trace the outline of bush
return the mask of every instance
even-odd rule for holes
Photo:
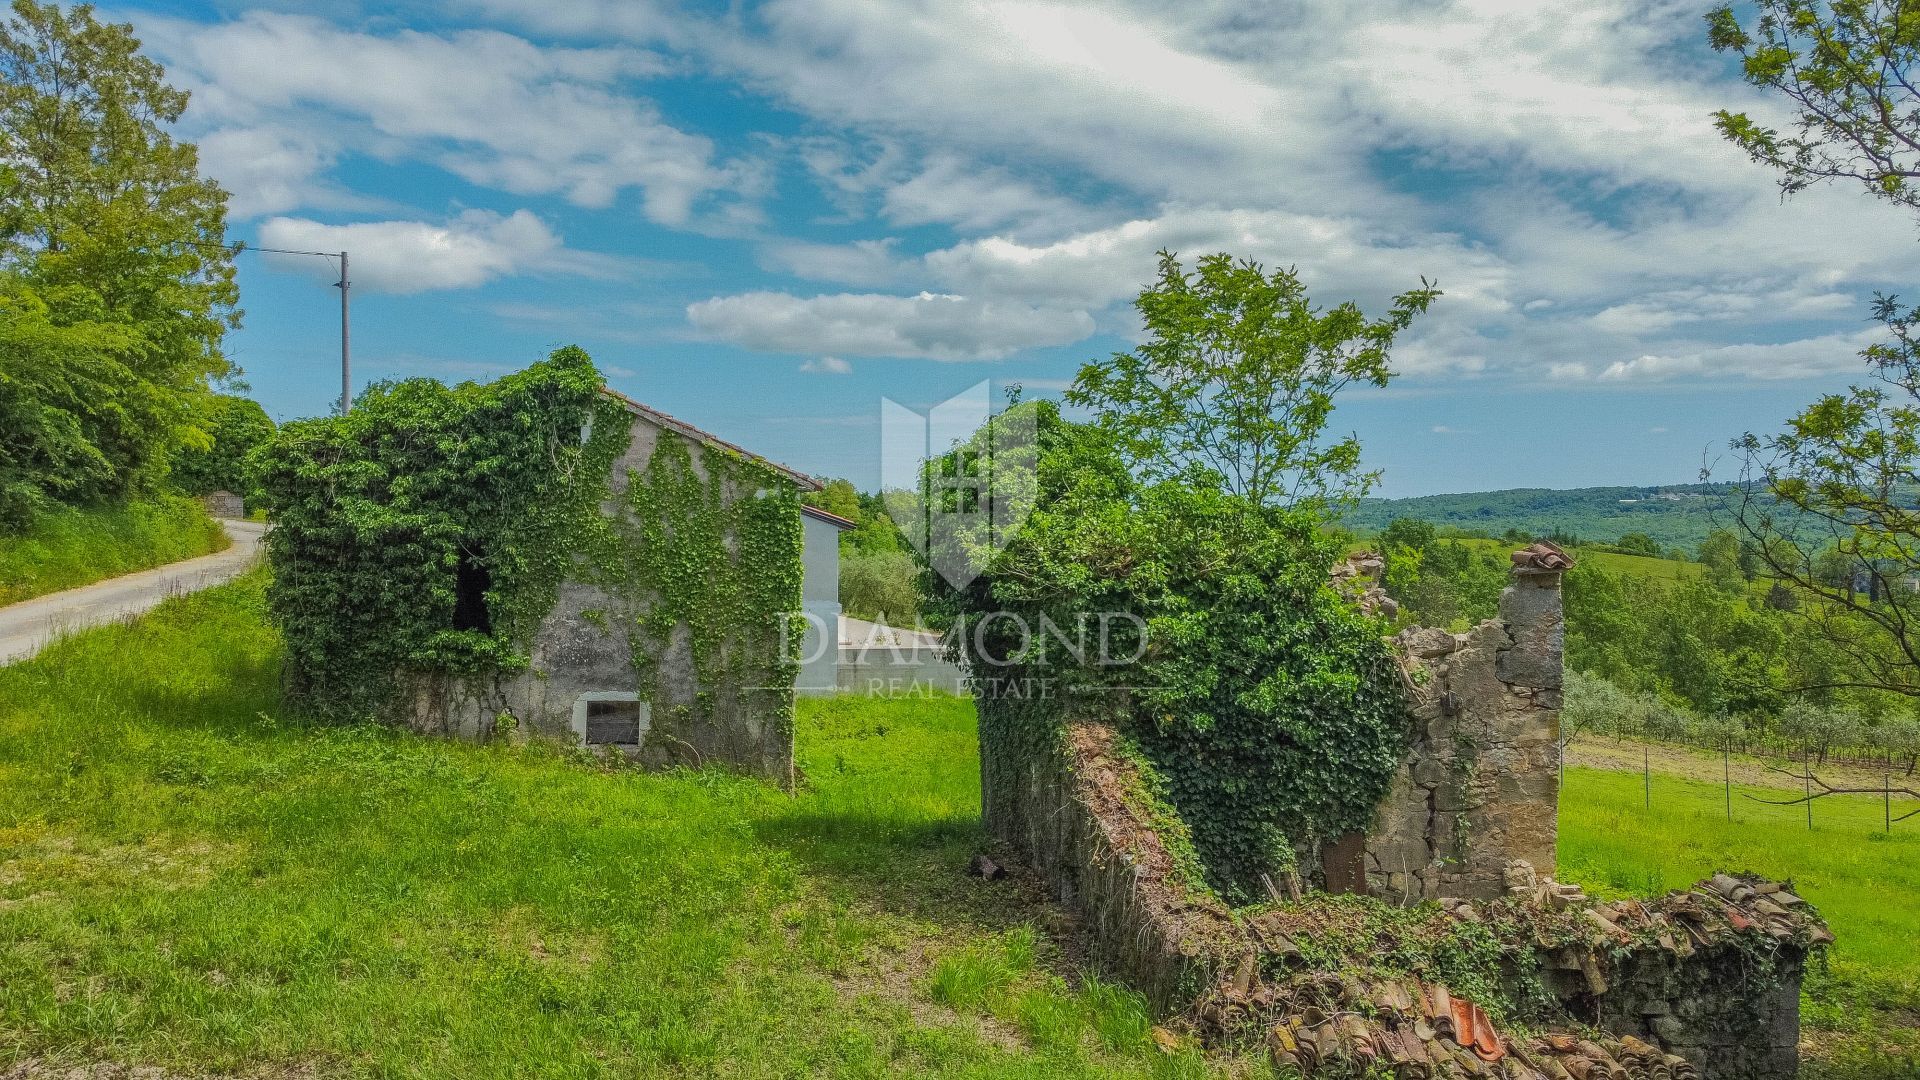
[[[196,501],[178,496],[165,496],[106,509],[49,508],[34,516],[20,535],[0,535],[0,604],[6,604],[221,550],[229,543],[225,534]]]

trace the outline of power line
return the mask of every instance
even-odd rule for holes
[[[204,248],[218,249],[234,256],[245,251],[338,259],[340,278],[333,286],[341,290],[341,386],[340,407],[343,415],[351,409],[349,294],[351,284],[348,274],[348,251],[326,252],[251,246],[242,240],[228,245],[183,238],[169,242]]]

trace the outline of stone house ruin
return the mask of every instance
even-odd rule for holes
[[[525,672],[505,679],[424,678],[416,680],[410,724],[417,731],[481,738],[507,713],[529,732],[571,739],[586,747],[618,751],[649,765],[724,763],[788,784],[793,780],[792,675],[781,673],[773,655],[731,656],[724,666],[702,661],[684,620],[656,635],[641,630],[658,598],[610,586],[589,573],[562,582],[555,604],[541,620],[530,644],[531,663]],[[800,492],[820,489],[820,482],[611,390],[604,391],[630,418],[625,450],[614,462],[607,479],[612,496],[602,512],[630,523],[636,510],[622,498],[666,446],[686,453],[696,475],[707,480],[712,461],[739,458],[762,466],[750,476]],[[800,506],[798,548],[766,555],[737,551],[742,575],[769,576],[791,571],[786,560],[797,559],[800,572],[799,610],[836,618],[838,613],[838,526]],[[730,503],[764,493],[731,476],[719,483],[721,500]],[[808,655],[814,620],[801,620],[799,655]],[[622,543],[639,543],[642,533],[617,529]],[[726,543],[738,549],[740,537],[729,534]],[[836,650],[815,650],[832,662]],[[652,686],[638,685],[644,668]]]
[[[374,388],[348,416],[297,422],[273,446],[264,488],[276,512],[269,603],[288,640],[286,688],[290,704],[325,717],[385,719],[421,732],[470,739],[544,735],[655,766],[723,764],[788,785],[793,780],[793,705],[809,612],[832,628],[838,612],[837,525],[802,510],[798,496],[819,482],[601,386],[585,353],[569,349],[493,384],[448,387],[425,379]],[[829,666],[838,659],[830,639],[822,651]]]
[[[1572,562],[1552,545],[1536,545],[1514,555],[1513,578],[1494,618],[1462,634],[1430,629],[1405,630],[1393,641],[1408,695],[1407,747],[1369,830],[1327,843],[1317,866],[1301,865],[1304,883],[1277,890],[1274,903],[1233,910],[1182,870],[1179,829],[1155,809],[1148,778],[1109,718],[1068,714],[1055,752],[1013,759],[987,743],[997,729],[982,722],[983,807],[989,833],[1080,914],[1095,962],[1148,996],[1159,1010],[1182,1013],[1205,1040],[1264,1047],[1276,1065],[1309,1076],[1489,1077],[1516,1080],[1616,1078],[1786,1080],[1797,1071],[1798,995],[1804,962],[1832,937],[1814,912],[1783,884],[1724,875],[1656,900],[1602,903],[1554,881],[1563,635],[1560,577]],[[1528,1010],[1496,1022],[1488,986],[1449,987],[1433,970],[1378,975],[1370,961],[1391,954],[1431,957],[1455,947],[1479,952],[1504,1006]],[[1336,570],[1335,579],[1362,607],[1379,607],[1378,560],[1363,557]],[[1329,964],[1323,942],[1366,942],[1367,954]],[[1336,892],[1367,893],[1383,903],[1368,907],[1328,900]],[[1501,935],[1496,956],[1486,956],[1488,926]],[[1414,904],[1403,917],[1380,914]]]

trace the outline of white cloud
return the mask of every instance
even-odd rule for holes
[[[808,354],[993,358],[1088,332],[1138,333],[1126,304],[1152,274],[1155,250],[1229,251],[1299,268],[1315,298],[1381,310],[1388,296],[1435,277],[1447,294],[1400,344],[1396,364],[1416,377],[1545,377],[1553,381],[1825,377],[1854,367],[1865,295],[1911,277],[1912,222],[1848,190],[1814,189],[1782,205],[1768,173],[1725,144],[1710,126],[1714,108],[1775,109],[1706,54],[1697,6],[1688,0],[1595,0],[1573,7],[1494,0],[1183,4],[1033,0],[771,0],[710,16],[643,3],[474,0],[474,8],[586,47],[541,47],[497,31],[350,33],[312,19],[260,13],[208,28],[157,18],[163,52],[196,80],[196,107],[230,145],[209,147],[217,176],[241,178],[248,212],[282,211],[329,197],[322,179],[345,154],[432,161],[476,182],[598,206],[636,190],[655,221],[748,231],[772,179],[762,164],[726,159],[707,138],[672,127],[636,89],[664,69],[729,80],[804,115],[803,134],[760,139],[785,161],[797,159],[831,206],[806,239],[759,237],[761,268],[859,292],[804,298],[793,289],[717,297],[685,312],[703,332],[751,346]]]
[[[883,196],[882,213],[892,223],[907,227],[937,223],[951,224],[962,230],[977,231],[1007,226],[1048,229],[1057,232],[1087,224],[1091,214],[1076,202],[1046,192],[1000,168],[985,168],[952,154],[938,154],[923,165],[916,173],[889,188]]]
[[[261,246],[306,251],[348,251],[353,288],[396,294],[475,287],[500,277],[528,272],[607,276],[618,266],[606,257],[567,251],[556,234],[525,209],[505,216],[479,210],[467,212],[443,224],[414,221],[386,221],[333,225],[291,217],[271,218],[260,225]],[[309,257],[267,255],[288,268],[330,277],[338,272],[320,260]]]
[[[1434,425],[1431,429],[1432,433],[1442,435],[1459,435],[1470,434],[1470,432],[1444,425]]]
[[[1072,343],[1093,333],[1093,321],[1085,311],[1035,307],[1013,301],[973,299],[959,295],[924,293],[918,295],[842,294],[804,298],[778,292],[754,292],[711,299],[690,305],[686,315],[695,328],[710,336],[762,351],[929,359],[949,361],[1002,359],[1021,349]]]
[[[897,241],[891,238],[836,244],[782,241],[766,247],[762,255],[763,264],[803,278],[853,285],[871,286],[897,283],[907,268],[895,253]]]
[[[852,365],[845,360],[837,357],[826,356],[807,360],[800,365],[801,372],[844,375],[852,372]]]
[[[1871,331],[1861,331],[1772,344],[1747,343],[1685,347],[1669,352],[1645,354],[1609,363],[1594,376],[1602,381],[1653,382],[1683,377],[1738,377],[1772,380],[1807,378],[1860,371],[1859,351],[1878,336]]]
[[[765,179],[748,165],[716,163],[712,141],[667,125],[651,102],[629,91],[630,81],[664,71],[660,58],[633,48],[547,48],[495,30],[466,30],[444,35],[407,31],[384,35],[348,32],[311,17],[255,12],[229,22],[204,25],[157,17],[141,19],[141,34],[195,92],[195,122],[211,125],[222,139],[263,141],[291,128],[330,135],[329,147],[294,147],[294,156],[267,177],[229,155],[217,155],[214,173],[247,204],[288,210],[290,195],[346,148],[384,158],[426,160],[473,182],[521,194],[557,194],[583,207],[608,207],[624,189],[638,188],[647,217],[670,226],[688,224],[700,199],[716,192],[753,192]]]

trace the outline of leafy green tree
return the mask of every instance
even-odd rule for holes
[[[806,493],[801,497],[805,504],[857,523],[862,520],[863,514],[858,491],[851,482],[845,479],[836,478],[827,480],[820,491]]]
[[[1420,519],[1400,517],[1390,522],[1380,535],[1379,542],[1383,548],[1404,548],[1423,553],[1435,545],[1438,533],[1432,524]]]
[[[1654,558],[1661,558],[1662,550],[1658,542],[1643,532],[1632,532],[1620,536],[1613,547],[1622,553]]]
[[[127,427],[138,424],[155,410],[150,388],[133,374],[126,358],[136,348],[137,336],[131,327],[105,318],[93,293],[68,288],[52,290],[57,305],[17,274],[0,273],[0,529],[17,530],[26,525],[40,504],[50,498],[85,502],[117,487],[114,449],[141,437]]]
[[[854,552],[842,553],[840,575],[840,600],[844,613],[851,617],[883,622],[889,625],[910,627],[918,624],[921,614],[918,567],[910,555],[903,551]]]
[[[1267,272],[1257,263],[1220,253],[1201,257],[1190,274],[1173,253],[1162,251],[1157,282],[1140,293],[1135,305],[1145,325],[1147,340],[1133,351],[1086,364],[1065,396],[1069,403],[1093,409],[1133,469],[1148,482],[1176,479],[1192,487],[1222,490],[1257,506],[1325,503],[1364,495],[1378,476],[1361,470],[1358,441],[1350,436],[1328,442],[1326,430],[1338,392],[1353,384],[1384,386],[1391,376],[1390,353],[1395,338],[1441,294],[1429,282],[1396,298],[1388,315],[1372,321],[1351,301],[1326,310],[1315,307],[1293,269]]]
[[[1703,541],[1698,550],[1698,561],[1706,567],[1706,579],[1717,588],[1727,592],[1739,592],[1747,579],[1741,568],[1741,542],[1732,532],[1718,528]]]
[[[1847,662],[1834,670],[1835,683],[1811,689],[1868,688],[1920,697],[1920,597],[1900,585],[1920,569],[1920,514],[1910,497],[1920,477],[1920,311],[1882,295],[1873,308],[1888,337],[1862,354],[1876,383],[1818,399],[1776,435],[1745,434],[1733,444],[1743,459],[1734,512],[1736,527],[1765,573],[1812,600],[1796,609]],[[1796,114],[1794,130],[1783,135],[1740,113],[1720,113],[1722,133],[1758,161],[1777,168],[1781,190],[1790,194],[1823,180],[1850,181],[1897,206],[1920,211],[1920,95],[1915,88],[1920,22],[1908,5],[1887,0],[1763,0],[1745,25],[1729,6],[1708,14],[1710,44],[1739,58],[1747,81],[1784,97]],[[1858,567],[1869,581],[1864,593],[1854,589],[1852,569]],[[1840,559],[1849,567],[1843,583],[1834,571]]]
[[[219,394],[210,396],[202,424],[210,439],[209,446],[184,448],[172,460],[171,477],[176,487],[189,494],[200,495],[219,490],[245,495],[251,488],[246,462],[249,454],[272,438],[276,427],[259,403],[251,399],[233,395]]]
[[[1920,20],[1910,6],[1897,0],[1757,0],[1751,20],[1743,24],[1729,5],[1707,14],[1710,45],[1739,59],[1746,82],[1784,96],[1797,112],[1793,132],[1783,134],[1739,113],[1723,110],[1716,115],[1720,132],[1757,161],[1778,169],[1780,190],[1789,195],[1826,180],[1856,183],[1873,196],[1920,211],[1920,105],[1914,82],[1916,60],[1920,60]]]
[[[186,108],[188,94],[166,84],[162,67],[142,53],[129,25],[100,23],[88,4],[62,11],[57,5],[14,0],[11,17],[0,25],[0,271],[15,277],[14,296],[33,291],[53,327],[121,324],[109,351],[90,358],[71,379],[86,383],[108,363],[118,368],[113,381],[144,384],[122,396],[137,411],[116,415],[107,409],[72,412],[74,426],[63,438],[84,441],[99,455],[96,485],[108,495],[127,490],[158,477],[173,446],[205,441],[195,422],[207,382],[231,373],[220,347],[223,334],[239,320],[231,250],[224,246],[225,192],[199,173],[196,149],[167,134]],[[65,409],[51,399],[34,398],[23,410]],[[38,386],[68,378],[54,373],[35,377]],[[61,491],[61,482],[47,478],[44,490]]]

